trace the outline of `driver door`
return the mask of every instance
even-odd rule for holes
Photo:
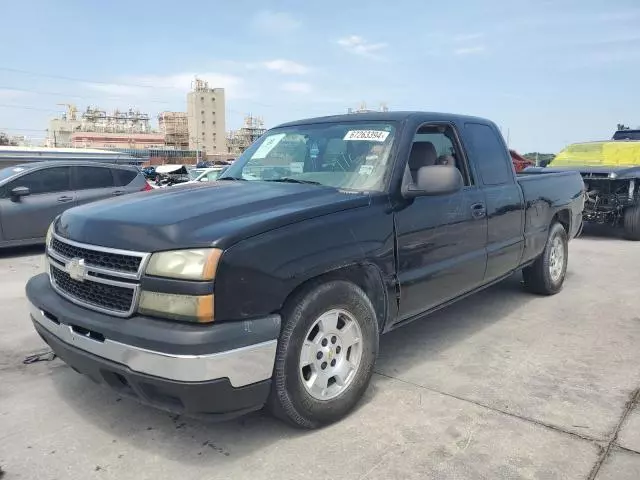
[[[420,167],[445,163],[455,165],[463,175],[465,186],[459,191],[448,194],[418,197],[395,214],[398,256],[398,276],[400,287],[399,322],[412,318],[435,308],[463,294],[476,288],[482,284],[487,263],[487,215],[478,213],[484,204],[483,191],[475,184],[458,143],[452,126],[428,125],[421,128],[415,138],[408,167],[412,177]]]

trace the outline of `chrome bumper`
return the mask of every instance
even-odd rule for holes
[[[177,355],[143,349],[104,338],[99,340],[78,332],[68,325],[56,322],[47,317],[41,309],[29,302],[30,315],[35,322],[62,341],[85,352],[123,365],[136,372],[179,382],[200,382],[224,378],[228,378],[233,387],[239,387],[259,382],[271,378],[276,354],[277,340],[272,340],[257,344],[213,354],[195,355]]]

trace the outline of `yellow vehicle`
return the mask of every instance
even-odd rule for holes
[[[615,227],[623,226],[626,239],[640,240],[640,130],[619,130],[614,135],[613,140],[571,144],[558,153],[546,168],[528,168],[526,173],[541,173],[545,171],[576,170],[580,172],[584,180],[586,200],[582,218],[585,223],[607,224]]]

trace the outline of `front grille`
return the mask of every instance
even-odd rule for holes
[[[142,259],[140,256],[133,256],[90,249],[81,247],[64,242],[54,237],[51,242],[50,247],[52,250],[60,255],[69,259],[76,258],[81,258],[85,260],[86,265],[117,271],[132,273],[137,273],[139,269]]]
[[[120,317],[127,317],[134,313],[137,304],[140,288],[139,281],[150,254],[77,243],[54,234],[47,247],[47,258],[51,283],[58,294],[83,307]]]
[[[131,288],[117,286],[86,280],[82,282],[73,279],[65,272],[52,264],[50,271],[52,279],[56,287],[70,297],[81,301],[92,306],[117,312],[127,313],[131,310],[134,299],[135,290]]]

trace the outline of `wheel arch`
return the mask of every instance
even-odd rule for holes
[[[566,209],[562,209],[556,212],[552,218],[549,227],[550,227],[556,222],[560,223],[564,228],[568,235],[572,234],[571,233],[572,220],[571,217],[571,210],[567,208]]]
[[[362,289],[372,303],[378,325],[379,332],[382,332],[389,316],[389,303],[387,290],[384,283],[382,273],[378,267],[371,263],[356,263],[338,267],[328,270],[321,274],[309,278],[296,285],[289,293],[286,297],[283,303],[283,307],[306,290],[311,288],[315,285],[335,280],[344,280],[352,283]]]

